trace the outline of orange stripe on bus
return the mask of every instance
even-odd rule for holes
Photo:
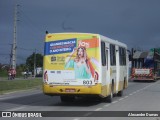
[[[78,43],[79,48],[81,45],[81,47],[92,48],[99,47],[99,40],[96,38],[91,38],[93,39],[89,39],[79,40]]]

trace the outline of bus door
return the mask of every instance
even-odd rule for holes
[[[101,42],[101,51],[102,65],[102,86],[104,86],[110,83],[109,78],[110,80],[108,70],[109,69],[108,62],[109,62],[108,59],[109,52],[108,51],[108,44],[104,42]]]
[[[115,78],[116,82],[116,93],[118,90],[120,79],[120,72],[122,77],[123,76],[124,76],[123,70],[121,66],[120,68],[120,59],[119,61],[120,57],[120,54],[119,56],[120,51],[119,46],[115,46],[116,62],[116,80]],[[121,79],[122,79],[122,78],[121,77]]]
[[[110,44],[110,82],[111,80],[113,87],[114,85],[114,93],[116,89],[116,80],[117,82],[116,77],[117,79],[116,75],[117,76],[116,72],[117,74],[117,69],[116,64],[117,60],[116,57],[117,59],[116,49],[116,45],[114,44]]]
[[[107,42],[105,47],[106,49],[105,48],[106,52],[106,83],[109,84],[110,82],[110,69],[109,56],[109,44]]]

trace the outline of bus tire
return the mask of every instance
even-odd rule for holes
[[[106,99],[108,103],[111,103],[113,98],[114,85],[112,82],[111,89],[111,93],[110,94]]]
[[[113,83],[110,89],[111,89],[111,92],[109,96],[102,98],[102,101],[107,103],[111,103],[112,102],[113,94]]]
[[[112,91],[108,97],[107,96],[107,101],[108,103],[112,103],[113,95]]]
[[[122,95],[123,97],[123,89],[125,89],[125,79],[124,81],[122,90],[117,93],[117,96],[121,97]]]
[[[61,102],[70,102],[74,101],[75,97],[73,96],[60,96]]]
[[[118,96],[120,97],[123,96],[123,90],[122,90],[118,92],[117,95]]]

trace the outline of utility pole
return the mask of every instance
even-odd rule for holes
[[[36,50],[35,48],[34,57],[34,77],[36,77]]]
[[[14,10],[14,33],[13,40],[12,53],[12,69],[16,69],[16,56],[17,42],[17,15],[18,11],[17,13],[18,7],[20,5],[16,4]]]
[[[12,59],[13,55],[12,54],[13,48],[13,44],[9,44],[11,45],[11,50],[10,57],[9,68],[12,68]]]

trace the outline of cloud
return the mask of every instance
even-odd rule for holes
[[[159,8],[160,1],[158,0],[110,0],[49,0],[33,0],[35,1],[27,0],[17,0],[20,5],[19,10],[18,19],[19,17],[17,36],[18,46],[23,48],[36,49],[43,51],[43,41],[45,36],[45,32],[47,29],[50,33],[59,32],[66,32],[70,31],[77,32],[81,32],[98,33],[111,38],[118,40],[127,44],[129,48],[138,46],[143,49],[148,50],[151,48],[156,47],[160,44],[159,40],[160,28],[160,13],[159,15],[160,7]],[[4,43],[8,43],[12,42],[13,34],[13,16],[14,4],[15,0],[11,1],[9,0],[1,0],[0,3],[0,38],[3,38],[4,41],[0,40],[0,44]],[[17,53],[23,56],[26,56],[31,53],[23,53],[23,51],[18,51]],[[10,51],[9,47],[5,47],[7,48],[1,51]],[[71,29],[63,29],[65,28],[73,28]]]

